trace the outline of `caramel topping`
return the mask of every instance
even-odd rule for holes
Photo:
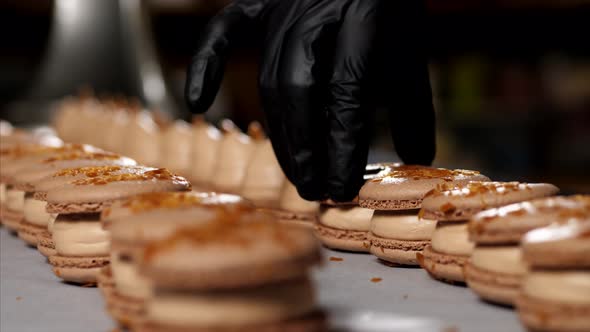
[[[94,177],[106,175],[110,175],[121,170],[123,168],[120,166],[94,166],[92,167],[70,168],[64,169],[55,173],[52,177],[58,177],[71,176],[84,175],[87,177]]]
[[[329,258],[330,261],[339,262],[343,261],[343,258],[337,257],[332,256],[332,257]]]
[[[220,125],[220,127],[223,133],[228,133],[233,132],[238,130],[236,126],[232,121],[228,119],[223,119]]]
[[[200,246],[212,244],[224,244],[237,246],[246,248],[262,240],[268,236],[274,242],[290,251],[296,250],[297,244],[294,239],[290,235],[292,232],[290,227],[279,224],[269,214],[259,213],[247,215],[243,213],[242,209],[229,209],[221,205],[209,207],[216,210],[216,217],[208,223],[192,227],[186,227],[178,230],[171,236],[164,240],[151,243],[145,248],[144,255],[144,261],[149,263],[157,254],[173,249],[180,244],[185,243],[189,243],[195,246]]]
[[[242,207],[251,206],[238,196],[212,193],[172,192],[157,192],[155,193],[149,193],[138,195],[129,199],[122,204],[123,207],[128,208],[134,213],[138,213],[145,212],[157,209],[172,209],[185,208],[199,206],[207,206],[222,205],[228,206],[233,205]]]
[[[447,215],[454,213],[456,210],[457,209],[456,206],[455,206],[449,202],[449,203],[444,204],[440,207],[440,211]]]
[[[373,277],[375,278],[371,278],[370,281],[374,283],[377,283],[382,281],[384,279],[377,277]]]
[[[387,178],[400,178],[417,180],[426,179],[442,179],[446,181],[451,181],[460,176],[472,176],[480,174],[479,172],[475,171],[456,169],[458,170],[452,170],[441,168],[434,168],[415,165],[403,165],[399,166],[392,166],[388,172],[379,177],[370,181],[379,182]]]
[[[98,152],[94,153],[80,152],[73,152],[71,153],[62,154],[48,158],[42,161],[44,163],[50,163],[60,161],[83,160],[112,160],[121,158],[121,156],[116,154],[110,153],[106,153]]]
[[[192,125],[195,126],[201,126],[206,124],[206,123],[205,119],[203,115],[199,114],[200,115],[194,115],[192,118]]]
[[[142,173],[128,174],[113,174],[84,179],[80,179],[72,182],[72,184],[77,185],[105,185],[109,183],[117,182],[136,181],[148,181],[153,180],[164,181],[168,180],[173,181],[187,182],[184,178],[173,174],[168,170],[163,168],[158,169],[146,171]]]

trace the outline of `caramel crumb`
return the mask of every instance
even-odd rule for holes
[[[455,326],[448,326],[450,327],[446,327],[441,331],[444,332],[459,332],[459,329]]]
[[[369,280],[374,283],[377,283],[382,281],[382,278],[376,277],[372,278]]]
[[[17,296],[16,299],[16,301],[21,301],[22,299],[22,297],[21,296]]]
[[[344,258],[337,257],[335,257],[333,256],[328,259],[331,261],[339,262],[344,260],[342,259]]]
[[[404,294],[403,297],[404,301],[406,299],[408,299],[408,295],[406,294]]]

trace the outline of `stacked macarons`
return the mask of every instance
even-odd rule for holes
[[[216,214],[203,216],[201,224],[182,228],[167,238],[149,244],[143,252],[139,269],[153,287],[153,295],[147,300],[145,321],[136,331],[325,331],[324,316],[316,305],[313,288],[308,275],[310,268],[320,261],[319,249],[311,232],[303,228],[281,225],[271,214],[254,210],[230,211],[219,210]]]
[[[522,241],[523,259],[530,269],[523,280],[520,292],[516,300],[516,304],[521,321],[529,330],[540,331],[590,331],[590,196],[573,198],[586,200],[586,207],[581,209],[564,211],[552,225],[532,231],[526,234]]]
[[[416,254],[421,252],[430,242],[436,223],[435,221],[418,218],[418,210],[421,206],[424,195],[431,190],[443,184],[458,184],[473,181],[490,180],[476,171],[460,170],[452,170],[419,166],[391,165],[381,172],[363,186],[359,194],[359,206],[375,211],[371,219],[368,239],[370,252],[382,260],[399,265],[418,265]]]
[[[134,327],[144,318],[145,310],[145,303],[151,292],[148,281],[138,273],[138,264],[142,259],[141,253],[146,246],[155,241],[161,240],[173,234],[179,229],[193,225],[199,225],[218,213],[237,213],[241,210],[253,210],[253,205],[237,196],[224,194],[185,192],[162,192],[138,195],[116,203],[102,212],[103,227],[109,230],[111,234],[110,268],[102,270],[99,276],[99,284],[106,298],[109,312],[121,325]]]
[[[550,197],[512,204],[497,208],[490,209],[477,214],[468,222],[469,239],[475,243],[475,247],[464,269],[465,278],[469,287],[484,300],[508,306],[512,306],[520,291],[521,284],[528,270],[525,262],[522,258],[522,251],[520,245],[521,238],[528,232],[536,228],[543,227],[555,222],[567,222],[569,214],[588,213],[587,200],[576,199],[561,197]]]
[[[417,257],[420,265],[436,279],[448,282],[464,282],[463,267],[471,255],[474,245],[468,238],[467,222],[472,216],[481,211],[491,208],[556,194],[558,190],[555,186],[548,184],[533,184],[513,182],[471,182],[466,184],[451,186],[442,186],[427,193],[423,200],[420,214],[423,219],[438,221],[430,243]]]

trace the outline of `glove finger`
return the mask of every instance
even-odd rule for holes
[[[225,66],[231,45],[243,30],[248,28],[263,10],[266,1],[254,0],[243,0],[233,2],[227,6],[208,23],[200,38],[194,55],[189,66],[185,88],[185,99],[192,113],[201,113],[207,111],[213,102],[218,92],[223,77]]]
[[[432,99],[432,95],[428,72],[426,25],[426,13],[424,1],[383,1],[378,11],[378,33],[376,45],[377,49],[379,69],[376,73],[376,89],[379,94],[379,100],[389,114],[392,136],[398,156],[407,164],[430,165],[434,158],[436,149],[435,140],[435,115]]]
[[[330,100],[327,110],[329,133],[327,140],[328,170],[328,193],[330,198],[335,201],[351,201],[357,194],[364,182],[363,178],[368,155],[370,133],[369,129],[373,119],[374,107],[367,94],[367,84],[376,28],[375,18],[377,0],[356,0],[351,3],[346,13],[336,40],[335,54],[333,62],[333,72],[329,84]]]
[[[337,25],[342,7],[328,1],[313,1],[300,1],[298,5],[293,5],[286,1],[281,2],[286,8],[276,8],[269,24],[272,32],[266,40],[260,75],[260,88],[269,126],[269,132],[277,158],[290,181],[296,186],[300,195],[307,200],[319,200],[325,198],[326,169],[327,163],[325,148],[326,119],[325,114],[325,93],[320,93],[327,85],[327,75],[320,71],[331,67],[326,64],[334,50],[328,47],[330,36],[330,28],[332,24]]]

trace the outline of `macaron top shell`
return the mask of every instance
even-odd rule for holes
[[[370,207],[364,202],[371,201],[421,201],[425,194],[439,185],[446,184],[455,184],[466,183],[470,181],[488,181],[488,178],[476,171],[464,170],[452,170],[411,165],[390,166],[388,171],[382,173],[378,176],[366,182],[359,192],[360,205],[364,207]],[[395,206],[390,209],[396,209]]]
[[[127,244],[139,244],[161,239],[171,235],[178,229],[205,223],[217,218],[219,214],[238,215],[242,213],[254,211],[254,207],[251,203],[236,195],[211,193],[181,192],[176,193],[168,192],[150,193],[139,195],[117,202],[102,212],[101,217],[103,224],[109,224],[114,243],[119,242]]]
[[[523,257],[528,264],[535,268],[571,268],[575,269],[582,268],[586,269],[590,268],[590,210],[586,210],[583,215],[573,216],[566,224],[555,223],[545,227],[536,229],[529,232],[525,235],[522,241]]]
[[[73,153],[49,158],[32,165],[14,176],[14,184],[22,189],[26,191],[37,191],[34,184],[48,176],[52,175],[58,170],[70,168],[97,165],[108,165],[131,166],[136,165],[135,161],[129,158],[110,153],[98,152],[100,153],[83,153],[77,152]]]
[[[156,286],[164,284],[174,287],[200,289],[228,288],[261,285],[284,280],[291,280],[306,275],[310,267],[319,261],[319,248],[315,238],[309,230],[280,224],[268,214],[260,212],[229,215],[218,214],[215,219],[198,226],[181,229],[166,239],[148,245],[144,253],[142,269],[154,282]]]
[[[577,218],[584,218],[590,208],[590,196],[573,196],[571,197],[559,196],[554,197],[542,198],[491,209],[483,211],[477,214],[470,219],[468,227],[470,240],[480,244],[518,244],[525,233],[536,228],[546,226],[553,223],[565,223]]]
[[[91,202],[95,203],[121,199],[134,195],[147,192],[166,191],[183,191],[190,190],[190,183],[185,179],[172,173],[166,169],[160,168],[139,167],[128,173],[122,174],[112,174],[74,180],[67,185],[54,190],[50,190],[47,194],[47,202],[51,204],[69,204],[86,203]]]
[[[423,199],[421,214],[423,218],[441,221],[451,221],[464,220],[468,219],[476,213],[485,209],[552,195],[556,194],[559,189],[553,185],[545,183],[494,182],[481,182],[473,181],[466,184],[453,185],[451,186],[443,185],[427,193]]]

